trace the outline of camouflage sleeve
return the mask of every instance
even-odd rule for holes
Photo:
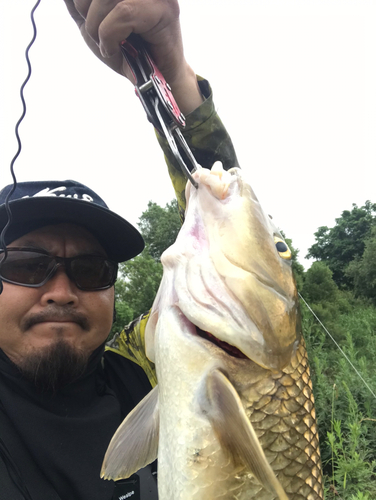
[[[211,168],[215,161],[221,161],[225,170],[235,167],[239,167],[235,151],[231,139],[217,113],[214,106],[212,92],[208,82],[200,77],[198,77],[198,82],[203,96],[205,100],[201,106],[186,116],[186,126],[183,132],[184,137],[188,144],[197,162],[204,168]],[[157,138],[164,153],[170,176],[177,198],[181,220],[184,221],[185,201],[185,191],[186,179],[172,153],[164,136],[156,131]]]
[[[198,76],[198,82],[205,100],[201,106],[186,117],[186,125],[183,134],[197,161],[202,167],[210,168],[215,161],[221,161],[226,170],[239,166],[232,142],[214,107],[211,90],[207,81]],[[146,373],[153,387],[157,384],[155,365],[145,356],[145,342],[144,338],[146,324],[149,317],[148,313],[128,324],[121,333],[115,335],[113,339],[108,343],[106,349],[113,351],[137,363]],[[171,179],[177,198],[181,220],[184,221],[185,201],[185,191],[186,179],[170,150],[167,141],[163,136],[156,132],[158,140],[163,150]]]
[[[146,357],[145,350],[145,328],[149,317],[150,311],[128,324],[121,332],[116,334],[106,345],[106,351],[110,350],[125,357],[138,364],[144,371],[148,377],[150,382],[153,387],[157,384],[155,369],[155,365]]]

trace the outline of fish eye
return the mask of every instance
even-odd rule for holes
[[[274,240],[276,247],[277,250],[281,258],[286,259],[284,260],[289,260],[293,257],[290,250],[286,243],[279,237],[278,236],[274,236]]]

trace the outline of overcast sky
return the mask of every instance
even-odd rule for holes
[[[376,201],[376,2],[360,0],[181,0],[181,18],[187,59],[196,72],[208,78],[213,87],[217,109],[233,139],[242,168],[249,172],[254,189],[265,209],[299,249],[302,264],[310,266],[303,258],[314,239],[313,235],[319,226],[332,226],[343,210],[352,208],[352,202],[362,206],[366,200]],[[33,76],[26,89],[27,115],[20,129],[24,149],[15,166],[18,180],[75,179],[88,185],[104,198],[111,208],[135,224],[150,199],[164,206],[174,195],[151,125],[147,121],[130,83],[104,66],[90,53],[66,11],[62,0],[43,0],[36,13],[38,36],[31,53]],[[27,73],[24,51],[32,35],[29,13],[35,2],[28,0],[0,1],[0,185],[10,184],[9,164],[17,148],[13,128],[21,112],[19,88]]]

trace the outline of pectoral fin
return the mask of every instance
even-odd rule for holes
[[[158,385],[132,410],[132,411],[124,420],[114,435],[107,450],[103,463],[101,471],[101,477],[105,479],[119,480],[130,476],[141,468],[152,462],[157,458],[159,434],[159,416],[158,393]]]
[[[279,500],[289,500],[268,462],[252,425],[248,419],[236,390],[224,374],[218,370],[215,370],[208,375],[206,383],[209,405],[203,408],[207,415],[225,453],[227,453],[235,465],[241,464],[245,465],[264,487],[277,495]]]

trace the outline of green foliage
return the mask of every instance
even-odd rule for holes
[[[143,212],[139,220],[138,226],[148,248],[148,252],[155,260],[159,260],[163,251],[174,243],[181,226],[178,210],[177,200],[173,200],[163,208],[153,202],[149,201],[147,210]]]
[[[336,323],[340,309],[346,309],[347,302],[346,297],[342,295],[332,277],[332,272],[326,264],[322,262],[314,262],[309,270],[304,274],[304,284],[301,293],[319,319],[337,335],[341,335]]]
[[[365,495],[363,492],[359,491],[358,491],[356,495],[352,495],[350,500],[371,500],[371,499],[366,492]]]
[[[311,303],[319,304],[320,303],[324,304],[328,303],[335,303],[338,293],[338,288],[332,277],[333,273],[325,263],[321,262],[314,262],[310,268],[305,274],[303,292],[304,297]]]
[[[376,393],[376,364],[376,309],[366,302],[356,298],[350,291],[339,290],[333,279],[335,273],[329,267],[329,260],[315,262],[304,275],[303,296],[344,352],[343,354],[302,303],[302,324],[311,366],[311,371],[316,404],[316,410],[325,483],[325,500],[343,499],[360,500],[376,499],[376,400],[370,392],[366,384]],[[349,360],[363,376],[364,383],[350,364]],[[374,233],[370,232],[364,247],[368,248],[368,241]],[[328,408],[332,408],[331,419],[328,414]]]
[[[354,398],[346,383],[342,382],[348,404],[348,408],[347,419],[342,426],[342,421],[334,418],[334,412],[335,384],[333,388],[332,419],[331,422],[331,431],[327,433],[327,444],[329,444],[331,451],[331,463],[332,471],[331,484],[334,485],[337,492],[341,496],[356,495],[360,494],[359,487],[362,487],[362,493],[376,493],[376,484],[371,483],[376,471],[376,461],[369,461],[370,455],[370,443],[367,437],[367,430],[359,410],[357,403]]]
[[[336,220],[336,224],[332,229],[325,226],[321,226],[315,234],[316,239],[316,243],[309,248],[307,256],[326,263],[332,271],[334,280],[340,288],[353,288],[352,277],[345,273],[347,267],[357,256],[361,257],[365,248],[365,239],[369,236],[371,228],[375,223],[376,204],[367,201],[364,206],[359,208],[355,203],[351,211],[347,210],[343,211],[341,217]]]
[[[303,327],[310,361],[320,439],[321,456],[324,468],[327,500],[342,499],[376,499],[376,400],[332,341],[303,306]],[[376,367],[374,362],[376,355],[376,308],[359,301],[353,300],[347,311],[339,312],[336,321],[336,327],[341,336],[335,335],[346,355],[362,376],[372,390],[376,392]],[[327,413],[332,408],[331,416]]]
[[[122,298],[125,302],[129,304],[133,311],[134,316],[138,316],[148,310],[151,306],[156,295],[163,272],[161,262],[156,262],[150,254],[147,247],[140,255],[131,260],[126,262],[121,265],[121,272],[124,278],[125,284],[125,292]]]
[[[357,256],[348,266],[346,270],[346,275],[350,277],[353,281],[355,294],[369,299],[376,305],[376,226],[373,226],[369,235],[365,240],[365,247],[362,257]]]
[[[116,318],[112,326],[111,332],[109,338],[112,338],[114,334],[121,331],[134,317],[133,309],[131,307],[123,298],[126,294],[126,283],[120,276],[115,284],[115,300]]]
[[[154,259],[149,253],[147,246],[142,253],[136,257],[124,263],[120,264],[120,276],[115,286],[117,319],[112,328],[112,335],[120,330],[133,319],[148,311],[151,307],[158,290],[161,278],[163,273],[162,264]]]

